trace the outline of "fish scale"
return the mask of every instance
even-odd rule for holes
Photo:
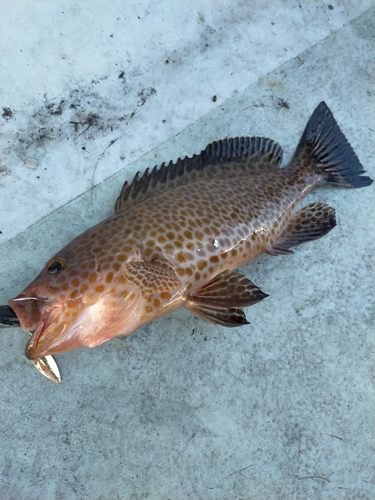
[[[116,204],[114,215],[76,238],[49,260],[37,278],[20,294],[9,302],[19,319],[22,328],[34,331],[25,352],[29,358],[34,359],[84,346],[94,347],[116,336],[130,333],[142,325],[183,306],[199,317],[214,324],[232,327],[248,323],[243,310],[268,296],[235,269],[264,252],[273,255],[293,253],[291,248],[326,235],[336,225],[334,209],[321,202],[312,203],[296,212],[296,207],[311,190],[328,183],[355,188],[371,185],[371,179],[362,175],[364,170],[325,103],[321,103],[310,118],[292,162],[281,170],[282,148],[271,139],[246,137],[223,140],[211,144],[200,154],[136,175],[131,184],[125,183]]]

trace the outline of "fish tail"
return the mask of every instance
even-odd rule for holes
[[[340,129],[331,111],[325,103],[321,102],[313,113],[306,127],[296,152],[295,159],[298,163],[302,162],[305,165],[313,163],[314,169],[321,177],[322,184],[328,183],[351,188],[357,188],[369,186],[373,182],[370,177],[362,175],[365,171],[348,141]]]

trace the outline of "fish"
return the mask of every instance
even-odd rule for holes
[[[49,259],[35,280],[8,303],[19,319],[21,328],[33,332],[24,353],[32,360],[82,347],[93,348],[117,336],[129,334],[143,325],[183,307],[198,317],[213,324],[228,327],[238,327],[248,324],[244,310],[269,296],[236,269],[263,253],[273,256],[292,254],[295,247],[326,235],[336,225],[335,210],[325,203],[313,202],[296,211],[297,207],[311,190],[327,184],[351,188],[367,187],[372,183],[339,126],[327,105],[322,101],[312,114],[290,163],[281,169],[283,151],[279,143],[264,137],[238,137],[211,142],[201,153],[146,170],[142,175],[138,172],[131,183],[125,182],[116,202],[114,214],[77,237]]]

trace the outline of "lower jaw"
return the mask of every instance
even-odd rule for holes
[[[39,352],[38,347],[38,340],[41,332],[44,326],[42,323],[36,330],[30,332],[32,336],[31,337],[26,347],[25,354],[28,359],[33,360],[40,358],[43,354],[42,352]]]

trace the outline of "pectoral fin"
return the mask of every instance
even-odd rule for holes
[[[149,262],[130,262],[125,265],[124,271],[124,275],[128,282],[143,290],[141,291],[147,294],[151,294],[166,291],[172,291],[178,289],[182,284],[180,280],[172,268],[159,263]]]
[[[192,294],[186,304],[186,308],[195,315],[208,322],[228,327],[234,327],[248,324],[244,312],[240,307],[251,306],[268,296],[263,292],[244,276],[234,271],[224,271],[200,289]]]
[[[290,248],[294,247],[306,242],[315,240],[327,234],[330,230],[334,228],[336,224],[335,213],[334,209],[325,203],[317,202],[308,205],[293,215],[289,224],[279,236],[273,245],[267,251],[268,254],[275,255],[294,253]]]
[[[258,302],[268,296],[243,275],[234,271],[224,271],[218,275],[191,296],[190,301],[207,307],[211,307],[215,309],[230,309],[250,306]]]

